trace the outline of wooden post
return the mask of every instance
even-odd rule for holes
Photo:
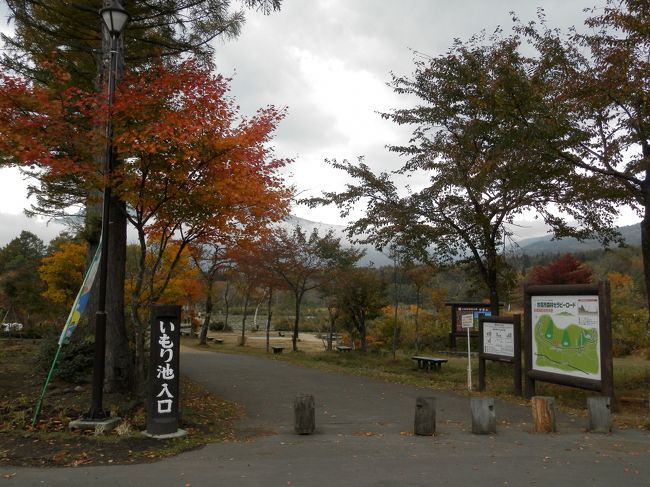
[[[555,397],[541,396],[534,396],[531,400],[532,411],[534,427],[534,432],[541,433],[545,433],[556,432],[555,401]]]
[[[312,434],[315,429],[315,401],[313,395],[297,395],[294,400],[294,413],[295,417],[294,428],[296,433],[302,435]]]
[[[591,397],[587,398],[589,417],[589,431],[595,433],[610,433],[612,428],[611,419],[611,402],[610,397],[599,396],[597,397]]]
[[[434,435],[436,431],[436,397],[418,397],[416,400],[416,406],[414,424],[414,431],[415,435],[430,436]]]
[[[488,397],[473,397],[470,401],[472,421],[472,433],[477,434],[492,434],[496,433],[496,417],[494,405],[494,398]]]

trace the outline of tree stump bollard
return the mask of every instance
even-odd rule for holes
[[[477,434],[492,434],[496,433],[496,417],[494,405],[494,398],[488,397],[473,397],[470,401],[472,421],[472,433]]]
[[[591,397],[587,398],[588,411],[589,415],[589,431],[595,433],[610,433],[612,428],[611,417],[611,401],[610,397],[602,396],[597,397]]]
[[[534,396],[531,400],[532,411],[534,427],[534,432],[539,433],[549,433],[557,431],[556,425],[555,408],[555,398],[547,396]]]
[[[304,394],[296,396],[294,400],[294,414],[295,418],[294,427],[296,434],[303,435],[313,434],[315,427],[315,401],[313,395]]]
[[[416,397],[416,406],[414,424],[414,435],[433,436],[436,431],[436,397]]]

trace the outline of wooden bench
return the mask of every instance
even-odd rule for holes
[[[447,363],[448,359],[437,358],[433,357],[423,356],[413,356],[412,360],[416,361],[418,369],[429,370],[440,370],[443,363]]]
[[[274,354],[279,354],[283,352],[284,348],[283,346],[271,346],[272,349]]]
[[[339,346],[336,346],[337,351],[342,352],[349,352],[353,349],[351,347],[347,346],[343,346],[337,345]]]

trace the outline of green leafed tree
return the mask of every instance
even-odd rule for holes
[[[47,304],[41,293],[45,290],[45,286],[39,277],[38,270],[41,260],[45,254],[45,245],[37,236],[27,231],[22,231],[19,237],[15,238],[0,250],[0,298],[8,320],[18,320],[27,326],[34,324],[36,319],[46,310]]]
[[[584,198],[610,198],[615,195],[618,201],[634,207],[642,218],[641,228],[646,294],[650,304],[650,104],[648,100],[650,81],[650,6],[647,1],[631,0],[608,0],[602,9],[593,9],[586,21],[584,31],[572,31],[567,35],[547,27],[543,17],[539,23],[517,24],[516,29],[528,38],[538,52],[538,64],[544,70],[546,125],[550,133],[560,133],[562,137],[548,137],[547,133],[540,134],[561,163],[584,173],[585,178],[597,179],[598,185],[585,185]]]
[[[419,183],[408,190],[399,187],[390,173],[376,174],[362,159],[356,163],[332,161],[333,166],[345,172],[355,180],[341,193],[327,192],[310,203],[335,203],[345,216],[360,202],[367,206],[366,215],[352,224],[348,230],[362,240],[382,247],[391,242],[408,249],[422,261],[468,260],[476,267],[489,294],[493,314],[499,314],[499,274],[504,244],[512,234],[511,223],[526,210],[534,210],[559,235],[592,236],[595,230],[606,231],[615,213],[608,205],[588,204],[576,196],[584,180],[576,178],[572,167],[556,164],[556,158],[537,134],[544,129],[544,114],[539,109],[545,91],[539,85],[538,65],[520,53],[520,39],[515,36],[504,37],[499,33],[492,37],[477,36],[466,42],[456,41],[446,54],[430,58],[416,57],[414,75],[406,77],[393,76],[392,85],[395,91],[418,101],[415,106],[395,110],[382,116],[399,124],[413,127],[413,135],[406,145],[389,147],[391,151],[407,159],[396,173],[413,177]],[[580,229],[568,225],[563,215],[587,224]]]
[[[338,291],[342,315],[341,320],[351,328],[351,336],[358,335],[361,351],[367,351],[367,340],[368,322],[380,316],[382,310],[389,302],[386,292],[387,284],[381,277],[378,271],[372,268],[363,267],[356,267],[347,271],[341,286]]]
[[[292,342],[293,351],[297,351],[297,344],[299,331],[301,304],[306,293],[317,288],[321,285],[323,276],[327,270],[337,265],[345,251],[341,248],[340,241],[330,232],[321,237],[316,229],[309,235],[298,225],[290,231],[281,227],[277,229],[266,244],[269,259],[267,263],[268,269],[275,274],[284,287],[293,294],[295,307],[295,315]]]

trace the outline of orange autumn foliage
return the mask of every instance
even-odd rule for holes
[[[69,309],[73,303],[84,278],[85,266],[86,244],[78,242],[65,242],[52,254],[43,258],[38,270],[40,278],[46,283],[47,288],[42,295],[57,305],[61,305],[65,309]]]

